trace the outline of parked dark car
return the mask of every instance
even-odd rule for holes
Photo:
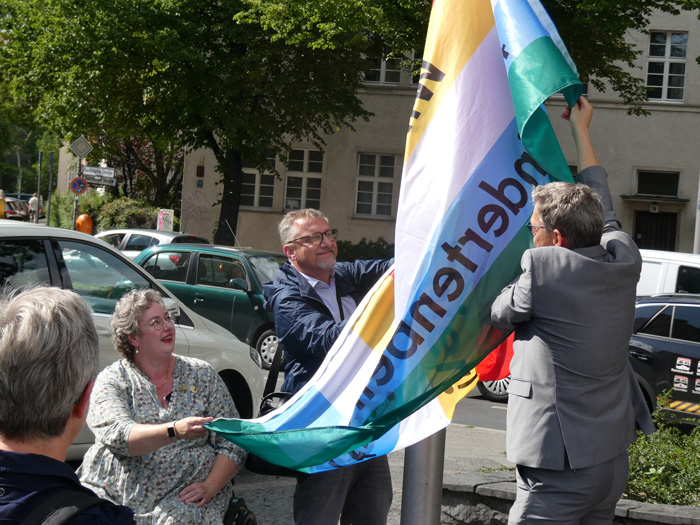
[[[187,306],[202,316],[220,325],[258,350],[264,368],[270,368],[278,343],[271,312],[266,311],[263,305],[262,283],[272,280],[277,270],[287,259],[284,254],[258,250],[208,245],[173,244],[149,247],[133,260],[150,273]]]
[[[665,391],[670,391],[670,404],[663,410],[670,419],[688,418],[697,419],[700,424],[700,295],[682,294],[669,294],[637,298],[634,330],[629,347],[629,358],[650,410],[656,409],[658,395]]]

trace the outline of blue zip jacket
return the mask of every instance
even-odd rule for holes
[[[276,332],[280,342],[284,346],[286,361],[283,391],[295,393],[308,382],[320,366],[329,350],[340,334],[347,321],[336,323],[329,310],[305,278],[289,262],[288,261],[277,272],[273,281],[264,284],[265,308],[273,313]],[[335,280],[336,288],[340,296],[350,295],[359,304],[364,296],[393,263],[392,260],[369,260],[337,263],[335,267]]]

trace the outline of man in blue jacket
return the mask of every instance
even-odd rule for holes
[[[336,230],[330,228],[327,218],[315,208],[289,212],[279,224],[279,232],[284,252],[289,260],[277,273],[273,282],[263,286],[267,309],[273,311],[276,331],[286,355],[284,391],[295,393],[309,381],[318,369],[352,313],[362,298],[391,265],[392,261],[358,261],[351,263],[337,263]],[[294,519],[296,524],[317,524],[342,523],[385,524],[392,500],[391,476],[386,455],[350,466],[311,475],[298,479],[294,497]]]

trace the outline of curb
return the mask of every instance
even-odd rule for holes
[[[493,523],[507,523],[509,510],[515,500],[516,492],[515,478],[512,471],[495,471],[497,472],[448,475],[443,478],[442,503],[442,523],[447,525]],[[622,499],[618,502],[613,523],[628,525],[675,524],[700,525],[700,507],[694,507],[644,503]]]

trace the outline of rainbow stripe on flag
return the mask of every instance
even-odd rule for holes
[[[525,226],[532,212],[530,188],[554,179],[571,181],[571,175],[542,104],[552,94],[562,92],[571,106],[582,93],[574,66],[553,25],[538,0],[434,0],[416,103],[410,119],[396,231],[396,263],[360,304],[314,378],[284,406],[256,420],[216,420],[206,426],[271,463],[307,472],[318,472],[351,464],[412,445],[448,425],[457,402],[475,385],[479,375],[472,369],[507,336],[491,327],[489,314],[492,301],[504,286],[519,274],[520,255],[530,246],[531,235]]]

